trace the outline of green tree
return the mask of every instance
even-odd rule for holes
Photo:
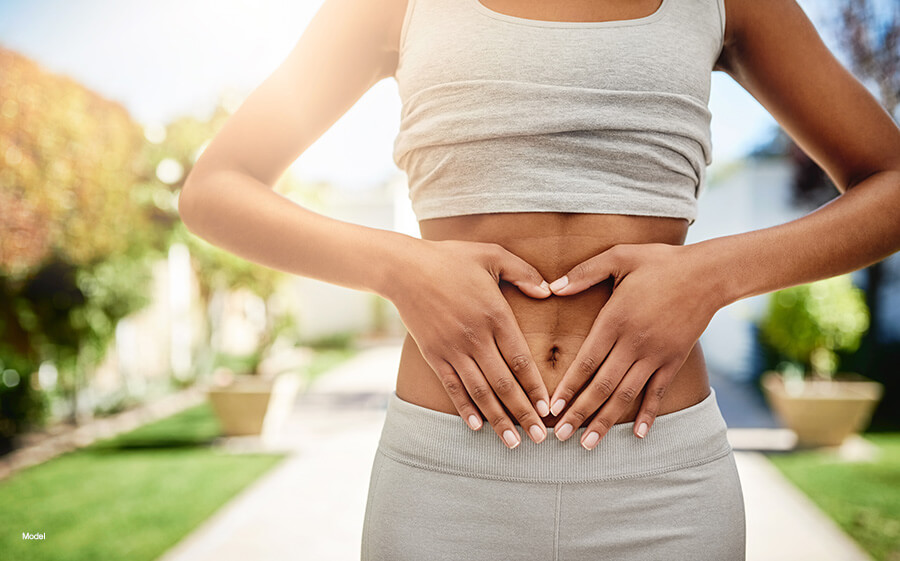
[[[134,197],[133,186],[146,178],[150,170],[142,163],[143,131],[120,104],[102,98],[71,79],[46,72],[33,61],[9,49],[0,49],[0,188],[0,341],[0,363],[16,366],[19,385],[0,384],[0,393],[21,396],[18,401],[1,397],[5,430],[0,436],[8,444],[11,433],[21,430],[35,415],[23,413],[21,404],[42,402],[20,394],[33,388],[32,373],[40,361],[53,360],[58,366],[61,388],[71,404],[71,420],[77,422],[77,396],[87,376],[103,357],[118,320],[146,304],[151,256],[164,250],[153,210]]]

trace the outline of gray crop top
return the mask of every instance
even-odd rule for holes
[[[709,95],[711,72],[722,48],[725,21],[723,0],[663,0],[656,12],[642,18],[601,22],[559,22],[526,19],[493,11],[476,0],[409,0],[401,33],[396,79],[402,103],[400,128],[393,147],[394,163],[407,174],[410,200],[417,219],[484,213],[542,211],[683,217],[693,224],[711,153]]]

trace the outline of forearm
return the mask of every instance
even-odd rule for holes
[[[900,171],[885,171],[871,176],[835,199],[801,218],[772,227],[703,241],[691,245],[700,252],[702,268],[698,277],[712,283],[712,292],[720,296],[722,306],[744,298],[843,274],[860,269],[883,259],[900,250]]]
[[[213,244],[246,259],[270,268],[354,289],[385,295],[395,267],[414,246],[423,240],[395,232],[368,227],[331,218],[310,210],[273,191],[269,186],[248,175],[233,171],[217,171],[198,179],[183,189],[179,202],[179,211],[185,224],[191,232]]]

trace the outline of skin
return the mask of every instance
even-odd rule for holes
[[[179,212],[190,231],[246,259],[283,271],[381,295],[394,303],[408,330],[398,375],[397,396],[421,406],[487,422],[508,447],[516,447],[519,424],[535,442],[546,438],[546,426],[554,426],[557,438],[570,438],[563,426],[587,426],[581,444],[591,450],[613,424],[633,421],[636,436],[643,422],[652,427],[655,417],[696,404],[710,393],[698,338],[717,310],[739,299],[856,270],[887,257],[900,247],[900,130],[869,92],[829,52],[805,14],[793,0],[726,0],[725,46],[713,70],[726,72],[752,94],[833,180],[842,196],[804,217],[773,227],[683,246],[688,222],[682,219],[594,214],[534,213],[485,214],[422,220],[422,239],[336,220],[311,212],[271,190],[286,168],[374,84],[394,74],[405,0],[326,0],[288,57],[240,106],[198,159],[180,195]],[[565,21],[598,21],[644,17],[659,7],[659,1],[485,1],[486,7],[518,17]],[[540,288],[562,277],[568,279],[568,288]],[[554,413],[540,417],[554,403]]]

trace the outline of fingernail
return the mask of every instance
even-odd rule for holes
[[[529,431],[532,437],[535,442],[540,442],[544,439],[546,435],[539,425],[534,424],[536,425],[532,425]]]
[[[559,440],[563,440],[571,435],[573,430],[573,426],[569,423],[564,423],[560,428],[555,430],[555,434]]]
[[[536,405],[539,415],[543,417],[549,415],[550,411],[546,401],[542,400],[539,400]]]
[[[468,417],[468,424],[473,430],[477,430],[481,427],[482,423],[480,418],[473,414]]]
[[[542,290],[548,293],[550,293],[551,292],[549,286],[549,285],[545,280],[539,285]]]
[[[647,433],[648,429],[649,428],[647,423],[646,422],[642,422],[639,426],[637,433],[638,437],[643,438],[644,438]]]
[[[591,450],[596,445],[600,438],[599,433],[592,431],[587,434],[587,435],[582,441],[582,446],[586,449]]]
[[[549,288],[554,291],[558,290],[564,287],[568,284],[568,280],[567,276],[563,276],[555,281],[549,285]]]
[[[513,431],[508,429],[503,433],[503,437],[509,448],[515,448],[520,442],[518,435]]]
[[[551,407],[551,413],[555,415],[559,414],[565,406],[565,400],[559,398]]]

